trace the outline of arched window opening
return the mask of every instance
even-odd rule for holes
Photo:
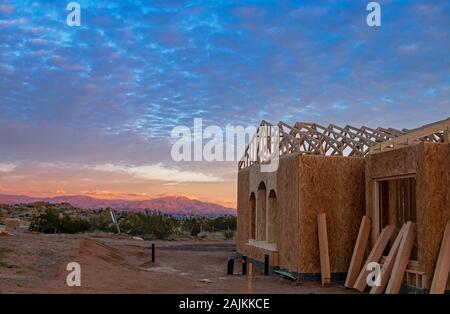
[[[267,222],[268,228],[268,242],[272,243],[276,243],[277,242],[279,226],[279,222],[277,218],[278,217],[277,208],[277,201],[276,192],[272,189],[269,194],[268,203],[268,224]]]
[[[261,182],[258,187],[257,196],[257,211],[256,224],[257,228],[255,229],[257,230],[256,234],[257,240],[264,241],[266,240],[266,218],[267,220],[266,213],[266,185],[262,182]]]
[[[254,193],[251,193],[249,202],[248,221],[249,230],[248,237],[250,239],[255,239],[256,237],[256,198]]]

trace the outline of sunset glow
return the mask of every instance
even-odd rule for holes
[[[366,3],[355,1],[298,1],[277,3],[272,1],[120,1],[113,5],[110,1],[81,1],[81,27],[66,26],[66,1],[0,1],[0,193],[36,196],[85,195],[102,198],[144,199],[167,195],[180,195],[236,207],[237,160],[224,162],[176,162],[171,159],[172,128],[182,125],[192,129],[194,118],[202,117],[205,126],[214,125],[224,129],[227,125],[256,126],[263,119],[273,122],[315,121],[325,125],[329,123],[410,128],[450,116],[450,74],[449,52],[450,48],[449,1],[385,1],[382,26],[376,29],[366,26]]]

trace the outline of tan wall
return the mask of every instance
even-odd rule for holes
[[[420,145],[415,145],[399,149],[380,153],[370,154],[365,157],[366,163],[365,171],[366,199],[366,215],[371,219],[372,223],[370,242],[372,246],[375,243],[378,232],[375,227],[374,222],[374,213],[373,203],[375,180],[382,178],[395,177],[407,175],[415,175],[420,161],[419,157],[421,154],[422,149]],[[421,176],[416,176],[416,188],[423,184]],[[416,204],[417,208],[421,207],[419,197]]]
[[[238,176],[238,225],[237,250],[242,254],[262,262],[265,254],[271,255],[270,264],[293,271],[297,271],[298,265],[298,177],[298,162],[299,154],[287,156],[280,158],[278,171],[271,173],[260,172],[260,167],[255,165],[239,171]],[[253,191],[257,195],[258,184],[262,181],[266,184],[267,192],[267,200],[266,204],[269,205],[269,199],[270,190],[276,191],[277,209],[273,219],[279,224],[278,233],[277,243],[278,253],[275,259],[270,252],[260,248],[251,247],[245,244],[248,242],[248,212],[250,207],[249,200],[250,193]],[[271,209],[268,205],[267,210],[268,216]]]
[[[277,245],[279,249],[279,259],[280,267],[291,271],[298,272],[299,258],[298,245],[300,236],[298,223],[299,195],[298,190],[299,178],[298,174],[299,170],[299,161],[300,155],[296,154],[281,158],[277,174],[278,191],[277,196],[278,219],[281,223],[281,227],[279,231],[280,236]]]
[[[440,245],[446,224],[450,219],[450,144],[430,143],[424,143],[423,178],[424,186],[423,203],[423,209],[418,214],[417,238],[420,246],[419,251],[419,263],[421,267],[428,274],[428,287],[430,287],[433,273],[435,269],[440,247]],[[447,283],[447,289],[450,290],[450,280]]]
[[[250,168],[246,168],[238,172],[237,193],[237,228],[236,245],[238,251],[244,251],[244,243],[246,243],[249,232],[248,216],[250,207],[249,177]]]
[[[347,272],[361,219],[364,212],[364,159],[348,157],[334,157],[293,154],[281,158],[278,170],[274,179],[271,175],[258,173],[260,168],[256,166],[239,171],[239,187],[244,182],[249,182],[250,188],[244,187],[238,191],[238,232],[248,232],[241,225],[246,216],[241,209],[247,210],[250,205],[240,206],[247,203],[251,190],[256,189],[261,179],[266,181],[268,195],[273,187],[277,193],[277,208],[276,219],[280,224],[278,240],[276,242],[278,250],[278,263],[271,258],[271,265],[277,264],[282,268],[293,272],[310,273],[320,273],[320,263],[318,251],[317,226],[317,215],[322,212],[327,213],[327,224],[329,236],[330,259],[332,272]],[[264,255],[269,253],[265,250],[245,245],[244,237],[238,236],[238,252],[262,262]],[[275,181],[277,186],[272,186]]]
[[[379,179],[414,174],[416,178],[417,235],[419,269],[427,274],[428,282],[428,287],[430,286],[439,250],[440,243],[446,223],[450,218],[450,144],[438,143],[423,143],[385,152],[372,154],[366,157],[366,212],[369,217],[374,218],[374,191],[375,179]],[[376,229],[372,219],[371,245],[376,241]]]
[[[301,235],[299,243],[300,259],[300,273],[320,273],[320,265],[317,229],[317,214],[326,212],[331,272],[347,272],[350,262],[359,227],[365,206],[364,169],[364,159],[355,157],[337,157],[304,155],[299,158],[299,190],[300,200],[299,231]]]

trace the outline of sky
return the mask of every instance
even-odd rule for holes
[[[81,8],[81,26],[71,28],[66,22],[68,1],[26,1],[0,0],[0,193],[40,196],[71,195],[75,194],[109,198],[150,198],[165,195],[181,195],[231,206],[236,204],[237,162],[175,161],[171,159],[172,129],[178,126],[193,128],[194,118],[203,118],[203,126],[257,126],[262,119],[274,122],[314,121],[318,123],[378,127],[411,128],[450,117],[450,1],[381,1],[381,27],[368,27],[366,21],[368,1],[355,0],[331,1],[101,1],[77,1]]]

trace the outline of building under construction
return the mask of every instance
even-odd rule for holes
[[[448,273],[448,243],[443,241],[444,231],[450,218],[450,118],[414,129],[377,128],[329,125],[325,126],[315,123],[296,122],[293,126],[280,122],[276,125],[263,121],[239,163],[238,182],[238,218],[237,251],[258,266],[268,256],[271,269],[287,270],[300,281],[320,280],[328,269],[330,280],[346,280],[346,286],[363,291],[365,287],[362,280],[364,262],[375,261],[382,265],[382,272],[388,272],[389,282],[383,282],[383,288],[388,285],[386,292],[395,290],[396,285],[413,287],[427,291],[438,280],[450,290],[445,273]],[[274,142],[279,161],[276,171],[260,171],[265,164],[258,154],[262,143],[270,150],[274,150]],[[326,255],[322,255],[323,250],[318,222],[318,214],[325,214]],[[261,136],[263,129],[277,128],[278,141],[269,135]],[[436,279],[432,279],[437,271],[445,274]]]

